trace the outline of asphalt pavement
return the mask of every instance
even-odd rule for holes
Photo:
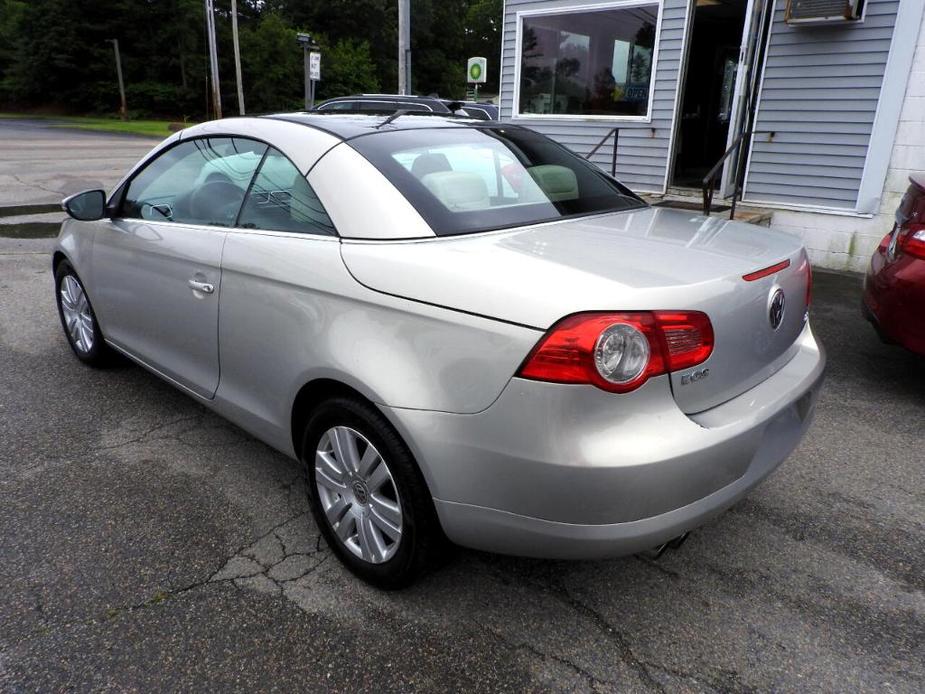
[[[50,119],[34,119],[0,118],[0,208],[13,205],[29,205],[58,202],[67,195],[93,188],[109,189],[117,183],[125,172],[160,140],[129,135],[95,132],[62,127],[63,123]]]
[[[925,360],[879,342],[858,312],[860,278],[817,271],[812,321],[829,353],[828,377],[811,431],[792,457],[751,495],[656,562],[640,556],[600,562],[535,561],[458,550],[447,565],[405,592],[383,593],[357,582],[328,552],[307,510],[300,468],[135,365],[97,371],[79,364],[67,347],[54,309],[48,239],[0,239],[0,692],[115,690],[326,691],[881,691],[925,691]]]

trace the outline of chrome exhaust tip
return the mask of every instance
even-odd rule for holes
[[[669,549],[676,550],[680,548],[689,537],[690,531],[685,532],[670,540],[649,550],[642,552],[642,556],[654,560],[658,559]]]

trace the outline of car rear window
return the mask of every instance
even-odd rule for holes
[[[645,206],[638,197],[599,169],[550,139],[533,131],[518,127],[497,126],[387,131],[353,139],[348,143],[378,168],[415,207],[438,235],[463,234]]]

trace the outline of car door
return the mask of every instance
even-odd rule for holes
[[[219,325],[222,377],[217,399],[232,403],[233,420],[283,450],[291,443],[292,400],[305,372],[318,373],[340,359],[349,361],[354,353],[351,349],[332,349],[343,331],[342,324],[351,324],[360,312],[344,290],[356,286],[341,260],[339,238],[328,212],[300,169],[279,150],[269,148],[247,196],[235,229],[229,230],[222,258],[223,280]],[[299,141],[304,150],[315,149],[310,139],[325,140],[325,133],[308,131]]]
[[[94,302],[106,339],[138,360],[202,397],[212,398],[219,382],[218,310],[221,287],[221,259],[227,228],[234,226],[247,189],[267,147],[261,143],[238,137],[209,137],[182,141],[160,154],[134,175],[125,188],[117,214],[96,234],[93,249]]]

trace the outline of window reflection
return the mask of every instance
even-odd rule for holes
[[[651,86],[658,5],[523,17],[522,26],[519,114],[534,114],[647,116]]]

